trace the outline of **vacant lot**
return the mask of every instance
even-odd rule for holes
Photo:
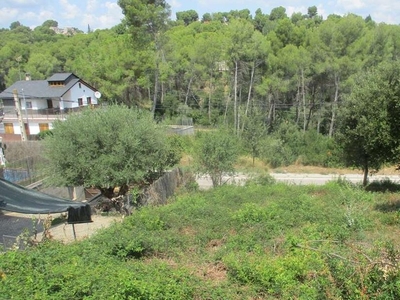
[[[343,181],[329,183],[322,186],[308,186],[271,184],[262,180],[242,186],[227,186],[200,192],[190,192],[183,190],[165,206],[144,208],[87,239],[66,245],[50,243],[22,252],[6,252],[0,262],[0,275],[5,278],[0,286],[0,295],[10,298],[28,299],[32,294],[41,299],[130,299],[373,299],[399,299],[400,273],[396,263],[400,260],[399,243],[399,215],[400,201],[398,192],[388,192],[384,184],[380,187],[387,192],[366,192]],[[23,283],[24,289],[17,288]]]

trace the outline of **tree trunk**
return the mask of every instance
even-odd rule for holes
[[[307,131],[309,127],[310,121],[313,115],[314,104],[312,103],[310,103],[310,107],[308,112],[307,123],[306,121],[305,131]]]
[[[331,137],[333,136],[335,120],[336,118],[336,111],[339,94],[339,77],[337,73],[336,72],[334,77],[335,83],[335,92],[334,101],[332,104],[332,110],[330,127],[329,132],[329,137]]]
[[[190,91],[192,81],[193,77],[192,75],[189,81],[185,97],[185,105],[187,105],[188,101],[188,99]]]
[[[269,103],[269,107],[268,118],[269,124],[270,126],[273,122],[275,118],[275,103],[272,97],[272,95],[270,92],[268,96]]]
[[[226,100],[226,104],[224,116],[224,124],[226,124],[226,121],[228,109],[230,101],[230,95],[228,95]]]
[[[300,95],[299,97],[300,93],[300,82],[298,82],[297,90],[296,95],[296,111],[295,124],[298,125],[300,117]]]
[[[310,93],[310,97],[308,113],[307,120],[305,128],[306,132],[308,130],[312,119],[314,115],[315,101],[316,93],[314,88],[312,88],[312,92]]]
[[[235,61],[235,66],[234,83],[234,124],[235,132],[236,134],[237,126],[237,90],[238,72],[238,63],[239,62]]]
[[[251,76],[250,81],[248,94],[246,106],[245,113],[244,112],[245,117],[247,117],[249,108],[249,106],[251,98],[252,90],[254,81],[254,77],[255,69],[256,66],[255,61],[252,66],[251,72]],[[244,123],[243,121],[241,130],[243,133],[244,127]]]
[[[161,96],[160,103],[163,103],[164,101],[165,89],[163,81],[161,84]]]
[[[301,87],[302,91],[303,109],[303,130],[305,133],[306,129],[306,121],[307,123],[306,114],[306,98],[304,74],[304,70],[302,68],[301,70]]]
[[[210,78],[209,89],[208,106],[208,116],[209,122],[211,125],[211,106],[212,90],[212,84],[213,78],[213,74],[211,71]]]
[[[368,178],[369,168],[367,160],[364,165],[363,172],[364,170],[363,179],[363,185],[364,187],[367,186],[368,182]]]
[[[151,112],[154,119],[155,116],[155,113],[157,101],[158,87],[158,72],[156,69],[155,74],[155,79],[154,88],[153,103]]]

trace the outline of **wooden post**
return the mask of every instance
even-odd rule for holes
[[[16,112],[18,119],[20,128],[21,136],[21,140],[23,141],[27,141],[27,137],[25,128],[22,117],[21,112],[20,102],[18,97],[18,93],[16,89],[13,90],[13,91]]]

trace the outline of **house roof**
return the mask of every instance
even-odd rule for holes
[[[80,82],[87,84],[72,73],[56,73],[45,80],[25,80],[16,82],[5,90],[0,93],[0,99],[13,99],[13,91],[15,88],[18,92],[19,96],[23,96],[27,99],[36,98],[60,98],[77,83]],[[64,81],[66,85],[57,86],[53,86],[49,85],[49,82],[53,82],[55,81]],[[95,89],[90,86],[90,88]]]
[[[69,77],[73,76],[77,78],[73,73],[56,73],[54,74],[46,80],[49,81],[66,81]]]

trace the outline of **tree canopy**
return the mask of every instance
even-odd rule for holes
[[[239,156],[238,145],[238,141],[234,135],[225,130],[219,130],[217,131],[200,133],[196,149],[195,160],[198,172],[201,174],[208,174],[211,178],[213,186],[219,186],[223,184],[223,175],[234,175],[234,165]]]
[[[97,187],[107,196],[111,195],[114,187],[120,187],[120,193],[124,194],[131,184],[145,183],[164,171],[168,167],[173,166],[179,159],[179,153],[173,150],[168,142],[165,129],[155,123],[148,112],[128,108],[123,106],[112,105],[103,109],[89,109],[80,114],[70,115],[66,121],[55,122],[52,134],[45,137],[47,165],[46,172],[49,183],[58,186],[74,186]]]
[[[399,160],[399,154],[400,133],[398,129],[400,118],[400,84],[399,80],[400,72],[400,63],[393,64],[384,64],[375,69],[372,69],[358,78],[347,100],[341,116],[339,131],[337,138],[339,143],[343,148],[343,154],[347,165],[364,170],[364,185],[366,185],[368,173],[370,169],[379,170],[382,165],[386,163],[397,163]]]

